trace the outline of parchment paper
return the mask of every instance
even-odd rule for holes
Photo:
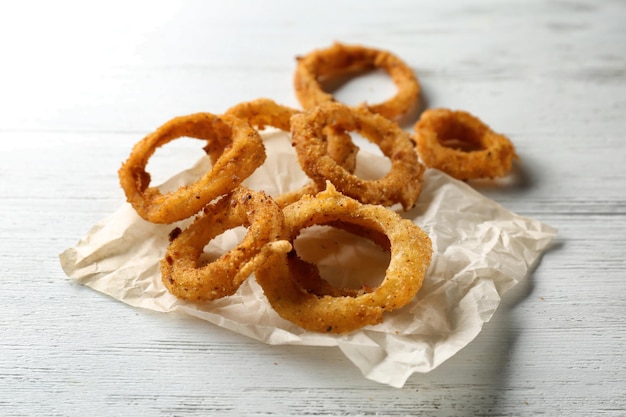
[[[154,225],[139,218],[128,204],[94,226],[77,244],[60,255],[61,265],[68,277],[130,305],[162,312],[183,312],[269,344],[336,346],[360,369],[367,379],[400,388],[412,374],[431,371],[472,341],[495,312],[503,293],[525,277],[556,234],[554,229],[538,221],[516,215],[480,194],[467,185],[436,170],[426,170],[422,194],[416,207],[402,216],[411,219],[428,233],[433,243],[433,258],[422,289],[411,303],[403,309],[386,315],[384,323],[344,335],[323,334],[306,331],[280,318],[271,308],[253,277],[245,281],[236,294],[213,302],[189,304],[170,295],[161,282],[159,263],[168,244],[167,234],[177,225]],[[382,279],[371,275],[384,275],[385,254],[368,242],[334,230],[320,229],[309,233],[298,240],[317,264],[325,277],[334,276],[341,285],[354,285],[362,281]],[[295,189],[308,181],[299,167],[288,137],[280,132],[263,133],[268,156],[266,162],[245,184],[251,188],[265,191],[272,195]],[[360,150],[357,175],[370,179],[382,175],[389,166],[387,158]],[[207,158],[202,158],[194,167],[173,177],[162,186],[169,189],[191,181],[211,166]],[[244,235],[245,229],[234,229],[211,242],[205,251],[217,254],[230,247]]]

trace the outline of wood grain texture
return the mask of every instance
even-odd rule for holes
[[[285,0],[270,2],[235,1],[203,2],[39,2],[0,6],[0,159],[0,416],[132,415],[137,416],[303,416],[410,416],[622,416],[626,414],[626,131],[626,6],[623,1],[478,1],[292,2]],[[336,349],[264,345],[194,319],[133,309],[69,281],[59,267],[58,254],[83,236],[94,223],[114,211],[124,201],[115,173],[134,142],[172,116],[199,111],[219,112],[240,101],[266,96],[288,105],[297,106],[291,83],[295,56],[336,40],[367,44],[395,51],[415,69],[423,86],[424,106],[467,109],[512,138],[522,158],[515,176],[505,184],[472,183],[477,189],[515,212],[539,219],[559,229],[559,237],[532,274],[505,296],[503,305],[475,341],[432,373],[412,376],[403,389],[393,389],[366,380]],[[355,102],[386,96],[390,81],[375,77],[364,83],[349,84],[336,93],[343,100]],[[159,155],[159,169],[170,173],[196,159],[198,150],[185,146]]]

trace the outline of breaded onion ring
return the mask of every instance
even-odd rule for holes
[[[328,180],[342,193],[363,203],[389,206],[400,203],[405,210],[413,207],[421,191],[424,168],[419,161],[409,134],[401,129],[397,124],[379,115],[374,114],[363,108],[352,108],[339,103],[330,103],[318,107],[307,113],[294,115],[291,120],[293,143],[296,149],[300,164],[307,175],[321,187]],[[332,126],[336,129],[346,131],[357,131],[380,148],[383,154],[391,160],[391,171],[381,178],[373,180],[362,179],[352,174],[339,165],[328,155],[326,143],[328,138],[324,130],[327,126]]]
[[[290,133],[290,120],[293,115],[300,113],[299,111],[279,104],[270,99],[261,98],[251,101],[238,104],[227,110],[226,114],[246,120],[249,124],[263,130],[267,125]],[[356,158],[359,148],[352,141],[349,135],[329,127],[325,130],[328,134],[327,151],[333,160],[350,172],[354,172],[356,165]],[[277,203],[282,207],[296,201],[304,195],[310,195],[315,194],[322,190],[314,181],[296,190],[290,191],[274,197]]]
[[[192,216],[217,197],[230,193],[258,167],[264,162],[266,155],[260,135],[244,121],[232,116],[218,116],[208,113],[198,113],[172,119],[144,138],[134,146],[129,157],[118,171],[120,182],[128,201],[142,218],[154,223],[171,223]],[[212,169],[195,183],[164,194],[156,187],[149,187],[151,179],[150,174],[145,170],[149,159],[158,147],[180,137],[189,137],[205,140],[209,143],[205,149],[214,162]]]
[[[194,301],[213,300],[233,294],[250,274],[254,265],[253,259],[260,254],[267,244],[283,239],[286,234],[282,212],[276,203],[263,192],[257,192],[240,186],[236,191],[205,207],[202,214],[198,216],[192,224],[181,232],[178,228],[170,235],[172,240],[161,263],[162,280],[167,289],[178,298]],[[200,258],[206,245],[217,236],[238,226],[244,226],[248,228],[246,236],[236,247],[204,266],[200,266]]]
[[[427,167],[439,169],[455,178],[462,180],[500,177],[506,175],[511,169],[513,160],[517,158],[514,146],[508,138],[495,132],[478,118],[465,111],[454,111],[447,109],[432,109],[424,112],[414,127],[417,150],[420,158]]]
[[[292,274],[308,274],[306,267],[298,263],[294,266],[289,259],[295,254],[274,253],[263,263],[258,266],[255,272],[256,277],[270,303],[280,316],[307,330],[332,333],[345,333],[367,325],[381,323],[384,312],[398,309],[410,302],[421,287],[432,256],[432,246],[428,235],[410,220],[403,219],[396,213],[379,205],[365,205],[340,193],[330,183],[326,190],[315,196],[307,196],[284,208],[285,224],[289,231],[289,241],[293,242],[302,229],[318,224],[326,224],[337,221],[349,223],[385,234],[389,238],[391,258],[385,277],[381,284],[371,291],[353,296],[317,295],[300,285],[301,280],[293,278]],[[318,292],[331,292],[329,287],[319,287]]]
[[[379,104],[365,105],[369,110],[390,119],[396,118],[408,112],[416,102],[420,89],[419,82],[410,67],[398,57],[389,52],[355,45],[347,45],[336,43],[329,48],[315,50],[304,56],[297,58],[297,66],[294,79],[295,90],[298,100],[305,109],[311,109],[321,104],[336,101],[330,93],[324,92],[320,84],[321,80],[359,71],[377,68],[383,69],[390,75],[398,90],[395,96]]]

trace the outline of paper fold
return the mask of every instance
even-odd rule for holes
[[[130,305],[162,312],[182,312],[269,344],[336,346],[358,367],[366,378],[395,387],[402,387],[411,374],[431,371],[472,341],[497,309],[502,294],[526,276],[556,234],[554,229],[538,221],[516,215],[483,196],[467,185],[435,170],[427,170],[424,177],[424,189],[415,208],[400,215],[412,220],[429,234],[433,244],[433,258],[423,286],[413,301],[403,309],[387,314],[384,323],[344,335],[323,334],[306,331],[279,317],[267,302],[260,287],[251,276],[233,296],[207,303],[191,303],[179,300],[170,294],[161,283],[159,264],[168,243],[168,234],[175,225],[155,225],[142,220],[128,204],[94,226],[77,244],[60,255],[61,264],[68,277]],[[295,189],[308,181],[299,167],[288,138],[280,132],[263,133],[268,156],[266,162],[245,184],[251,188],[265,191],[272,195]],[[374,245],[369,246],[354,238],[359,250],[317,253],[329,269],[341,273],[337,261],[346,260],[354,269],[349,274],[353,280],[368,276],[369,267],[350,260],[380,257]],[[361,150],[359,154],[359,175],[380,176],[386,164],[384,158]],[[194,168],[174,176],[169,185],[193,181],[197,173],[210,168],[209,158],[202,158]],[[244,232],[218,237],[211,244],[217,252],[231,244],[234,238],[239,239]],[[346,240],[346,235],[334,236],[331,230],[315,239],[326,239],[331,246],[335,237]]]

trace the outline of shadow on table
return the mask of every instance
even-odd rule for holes
[[[524,192],[532,189],[535,183],[535,179],[531,174],[531,170],[524,164],[519,161],[514,161],[511,171],[505,177],[492,179],[475,179],[468,181],[468,184],[481,193],[487,193],[491,191],[508,192],[506,191]]]
[[[507,393],[514,389],[510,384],[515,370],[511,363],[518,341],[524,330],[519,319],[519,311],[515,309],[521,302],[529,298],[535,288],[534,275],[541,258],[525,278],[503,296],[503,301],[491,321],[487,323],[475,340],[457,354],[431,373],[423,375],[413,375],[406,384],[404,390],[414,390],[420,394],[420,406],[427,399],[438,405],[432,415],[457,415],[464,416],[487,415],[504,415],[511,411],[511,404],[507,404]],[[548,247],[545,254],[563,248],[563,242],[557,242]]]

